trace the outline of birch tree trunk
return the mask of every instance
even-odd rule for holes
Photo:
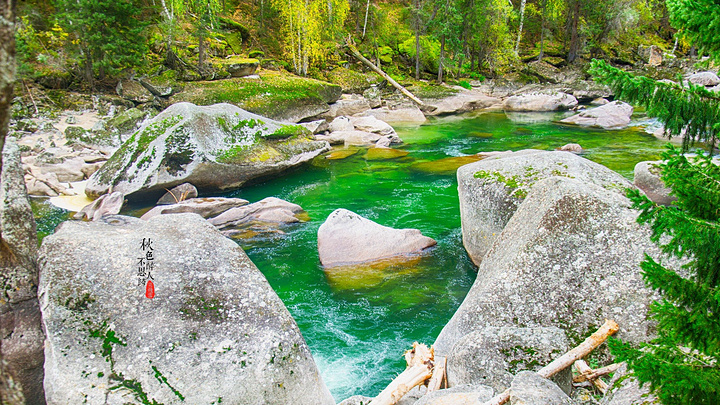
[[[519,25],[518,34],[514,50],[515,54],[518,55],[520,42],[521,40],[524,22],[524,15],[526,3],[526,0],[522,0],[521,2],[520,11],[520,20]]]

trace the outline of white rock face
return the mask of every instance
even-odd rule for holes
[[[556,327],[564,330],[571,339],[570,347],[574,346],[606,319],[613,319],[623,326],[617,334],[621,340],[638,343],[651,338],[655,330],[653,323],[647,319],[648,306],[658,296],[644,284],[639,266],[646,253],[658,259],[660,251],[650,239],[650,228],[636,222],[638,212],[630,208],[630,203],[620,190],[611,190],[585,179],[557,176],[538,181],[501,231],[479,265],[477,279],[459,308],[440,334],[434,344],[436,355],[449,354],[466,335],[491,327]],[[571,157],[568,153],[556,152]]]
[[[436,240],[422,235],[418,229],[395,229],[378,224],[355,213],[344,209],[339,209],[334,211],[320,227],[318,231],[318,250],[322,265],[328,267],[343,265],[348,265],[416,254],[436,244]]]
[[[193,198],[185,200],[175,204],[171,204],[159,205],[153,208],[143,215],[141,219],[147,220],[156,216],[165,214],[186,213],[195,213],[205,218],[211,218],[219,215],[230,209],[248,204],[247,200],[236,198],[208,197],[206,198]]]
[[[581,112],[573,116],[561,120],[562,123],[593,127],[599,127],[605,129],[620,129],[625,127],[630,123],[632,114],[634,110],[632,106],[621,101],[614,101],[607,104],[587,110]]]
[[[356,130],[375,133],[382,135],[393,135],[396,133],[392,126],[381,120],[371,116],[366,117],[349,117],[350,121]]]
[[[488,96],[482,92],[470,90],[462,90],[457,94],[428,104],[438,107],[429,114],[434,116],[439,115],[456,114],[486,108],[501,103],[501,99]]]
[[[535,111],[552,111],[567,110],[577,106],[578,102],[574,96],[566,93],[558,92],[556,93],[530,93],[512,96],[506,99],[503,104],[503,110],[508,111],[528,112]]]
[[[65,221],[54,234],[44,239],[40,254],[39,296],[46,336],[44,385],[48,405],[142,403],[180,404],[240,404],[284,404],[327,405],[336,404],[323,382],[308,348],[295,322],[267,281],[237,244],[223,236],[208,222],[196,214],[159,215],[147,221],[131,217],[111,216],[97,222]],[[153,269],[145,267],[142,271],[153,279],[139,277],[139,257],[148,258],[147,252],[152,252]]]
[[[405,106],[398,108],[392,108],[384,107],[372,109],[360,114],[362,116],[373,116],[383,121],[390,123],[413,123],[420,124],[425,123],[427,119],[421,110],[415,106]]]

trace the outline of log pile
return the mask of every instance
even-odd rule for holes
[[[371,401],[370,405],[394,405],[407,393],[416,386],[423,384],[427,385],[427,394],[447,386],[446,367],[446,358],[442,357],[435,358],[433,347],[429,348],[425,345],[414,342],[412,350],[406,351],[405,356],[407,366],[406,370],[393,380],[390,385]],[[603,393],[607,391],[608,385],[598,378],[619,369],[620,364],[615,364],[595,370],[592,370],[582,358],[586,356],[601,344],[610,336],[617,332],[619,328],[618,324],[612,320],[606,320],[604,324],[595,332],[579,345],[567,352],[544,367],[537,372],[540,376],[548,379],[570,366],[574,365],[579,374],[573,379],[574,385],[579,386],[593,384]],[[507,403],[510,398],[510,390],[508,389],[483,404],[484,405],[501,405]]]

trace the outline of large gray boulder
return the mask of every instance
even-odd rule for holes
[[[611,190],[615,190],[620,194],[624,194],[624,188],[633,186],[625,178],[605,167],[571,153],[558,151],[525,150],[512,153],[505,153],[460,167],[457,172],[463,243],[473,262],[479,265],[483,257],[512,216],[520,203],[524,200],[532,186],[541,179],[553,176],[563,176],[598,185]]]
[[[124,404],[130,403],[199,404],[335,404],[323,382],[307,346],[294,320],[262,275],[237,244],[225,238],[197,214],[159,215],[147,221],[123,216],[106,217],[100,222],[67,221],[43,241],[40,254],[40,280],[39,291],[45,333],[45,390],[49,404]],[[139,256],[144,258],[145,268],[140,268]],[[153,295],[146,283],[154,282]],[[151,280],[138,274],[146,272],[152,276]],[[146,267],[151,256],[153,268]]]
[[[605,129],[620,129],[625,127],[630,123],[633,110],[632,106],[621,101],[614,101],[604,105],[586,110],[560,121],[562,123],[592,127],[599,127]]]
[[[569,342],[564,331],[556,327],[537,327],[533,328],[511,327],[484,327],[466,335],[460,339],[448,356],[447,373],[448,382],[450,386],[483,384],[491,387],[497,392],[501,392],[510,387],[515,374],[524,370],[537,371],[570,349]],[[572,376],[569,368],[554,377],[554,381],[570,393]]]
[[[286,225],[306,221],[310,218],[301,206],[275,197],[268,197],[252,204],[231,208],[208,221],[215,226],[226,236],[238,238],[248,238],[264,234],[282,234],[280,228]]]
[[[462,385],[446,389],[437,390],[426,394],[416,401],[413,405],[482,405],[493,397],[493,388],[483,385]]]
[[[305,128],[295,125],[287,125],[250,113],[230,104],[218,104],[210,106],[199,106],[189,103],[178,103],[169,107],[153,119],[145,123],[89,180],[86,187],[86,194],[91,197],[102,195],[109,189],[122,192],[133,199],[159,197],[165,190],[186,182],[192,183],[201,191],[214,191],[238,188],[250,180],[278,173],[311,159],[329,149],[328,143],[315,141]]]
[[[555,384],[549,380],[542,377],[535,372],[527,371],[521,371],[513,380],[510,389],[510,405],[573,405],[573,401]]]
[[[375,108],[358,115],[365,116],[372,116],[388,123],[407,123],[420,124],[425,123],[427,119],[421,110],[416,105],[408,105],[404,106],[399,106],[394,108],[386,107]]]
[[[636,343],[648,340],[654,332],[654,326],[647,318],[647,307],[657,296],[645,286],[638,266],[646,253],[657,257],[659,250],[650,240],[650,229],[636,222],[638,212],[630,208],[629,200],[625,196],[582,178],[550,177],[536,183],[497,238],[479,265],[477,278],[460,307],[438,337],[434,345],[437,354],[449,353],[466,335],[490,326],[537,327],[556,327],[565,331],[573,347],[609,318],[622,325],[617,337],[626,341]]]
[[[503,104],[503,110],[508,111],[516,111],[520,112],[527,111],[550,111],[567,110],[577,106],[578,102],[574,96],[563,92],[555,93],[529,93],[511,96],[506,99]]]
[[[662,161],[642,161],[635,165],[634,172],[634,185],[645,193],[648,198],[654,202],[663,205],[669,205],[678,199],[674,196],[671,196],[672,189],[666,186],[660,177],[660,170],[659,165]]]
[[[393,257],[406,257],[419,254],[426,249],[435,245],[437,241],[422,235],[418,229],[395,229],[378,224],[355,213],[344,209],[337,209],[331,213],[318,230],[318,243],[319,257],[322,265],[328,267],[376,261]]]

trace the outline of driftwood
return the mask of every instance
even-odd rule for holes
[[[420,106],[423,107],[430,108],[425,103],[414,95],[404,87],[398,83],[387,74],[379,68],[369,60],[362,55],[354,45],[349,37],[347,41],[347,46],[355,57],[382,77],[390,83],[394,87],[407,97]]]
[[[432,376],[434,353],[433,349],[429,349],[426,345],[415,342],[413,345],[413,349],[406,352],[405,357],[408,366],[405,371],[397,377],[376,397],[371,401],[369,405],[391,405],[395,404],[408,392],[416,386],[421,384]]]
[[[427,387],[426,393],[429,393],[441,389],[443,385],[447,387],[447,378],[446,371],[447,357],[439,357],[435,359],[434,366],[432,372],[432,376],[429,381]]]
[[[587,375],[593,372],[593,371],[589,366],[584,360],[577,360],[574,364],[578,372],[582,375]],[[590,380],[594,386],[604,394],[607,392],[608,386],[605,382],[600,379],[596,378]]]
[[[576,361],[584,357],[601,344],[619,329],[618,324],[612,320],[607,320],[599,329],[580,344],[538,371],[537,373],[544,378],[549,378],[571,365]],[[510,397],[510,390],[507,389],[482,405],[502,405],[509,401]]]
[[[590,370],[590,373],[585,374],[585,373],[580,374],[574,377],[573,380],[574,383],[582,383],[582,382],[595,379],[613,372],[620,368],[621,363],[616,363],[594,370]]]

